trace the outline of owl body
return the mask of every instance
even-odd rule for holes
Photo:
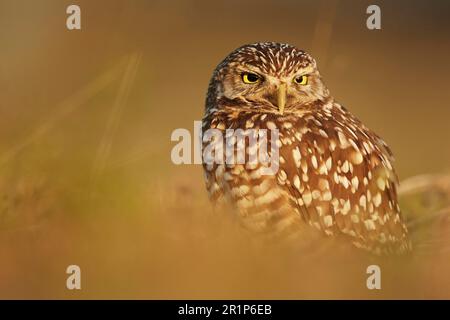
[[[241,47],[228,56],[217,68],[210,83],[203,122],[203,132],[209,129],[220,130],[227,138],[227,129],[258,130],[277,130],[278,134],[275,142],[268,136],[268,144],[278,146],[277,169],[273,174],[263,174],[264,163],[239,163],[212,163],[204,165],[207,188],[213,203],[229,205],[242,223],[250,229],[280,237],[297,237],[315,230],[323,236],[344,239],[357,247],[379,254],[408,252],[410,248],[407,229],[402,219],[396,193],[397,178],[392,165],[393,161],[392,153],[384,141],[364,125],[341,105],[337,103],[323,84],[314,60],[308,54],[289,45],[274,43],[260,43]],[[244,148],[247,156],[261,146],[240,145],[230,138],[232,146]],[[216,142],[205,140],[204,147]],[[219,142],[230,145],[229,140]]]

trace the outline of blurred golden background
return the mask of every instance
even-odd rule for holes
[[[366,8],[373,2],[344,0],[316,1],[285,0],[277,1],[226,1],[62,0],[28,1],[0,0],[0,298],[272,298],[276,299],[325,298],[450,298],[449,258],[441,256],[405,262],[401,259],[376,261],[383,266],[383,291],[367,291],[365,268],[374,260],[311,257],[253,243],[224,217],[213,214],[204,189],[201,166],[174,166],[170,159],[170,133],[177,128],[193,129],[193,120],[201,120],[207,85],[213,69],[230,51],[244,44],[260,41],[286,42],[309,51],[316,59],[326,83],[335,97],[388,142],[396,156],[396,166],[401,180],[423,173],[446,173],[450,168],[450,93],[448,76],[450,72],[450,1],[376,1],[382,11],[382,30],[371,31],[366,28]],[[78,264],[82,271],[82,291],[66,290],[66,266]],[[66,30],[66,8],[71,4],[80,5],[82,30]]]

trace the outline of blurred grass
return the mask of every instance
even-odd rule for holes
[[[435,253],[425,257],[375,258],[359,254],[338,252],[332,247],[318,253],[306,252],[294,247],[260,242],[254,235],[248,234],[226,216],[214,214],[204,196],[202,182],[193,182],[200,170],[192,170],[192,176],[167,181],[162,185],[149,186],[147,198],[141,194],[139,206],[133,209],[131,205],[116,206],[114,202],[97,204],[94,215],[67,215],[66,209],[54,194],[45,195],[50,188],[43,183],[35,184],[30,180],[9,189],[12,195],[4,199],[2,207],[2,227],[0,235],[0,257],[2,264],[0,275],[1,298],[194,298],[272,298],[276,299],[325,298],[449,298],[450,278],[443,267],[448,263],[449,253],[441,254]],[[372,263],[382,266],[382,292],[372,292],[365,288],[365,268]],[[71,292],[65,289],[65,268],[70,264],[81,265],[83,291]]]
[[[204,189],[202,170],[199,166],[174,166],[170,161],[170,132],[179,127],[192,129],[193,121],[201,118],[206,88],[212,69],[229,51],[244,43],[265,40],[285,41],[306,49],[317,56],[324,78],[337,99],[385,138],[397,156],[397,168],[406,185],[402,190],[401,206],[412,220],[441,211],[448,205],[443,173],[449,171],[450,155],[448,124],[450,91],[445,89],[448,84],[449,22],[442,16],[450,5],[444,1],[383,1],[383,31],[372,33],[365,29],[364,13],[369,1],[335,1],[336,6],[323,11],[326,2],[294,1],[259,1],[237,2],[178,1],[169,3],[161,1],[108,1],[108,10],[104,10],[106,1],[78,1],[83,13],[82,32],[68,32],[63,26],[66,1],[43,1],[38,5],[8,0],[0,3],[0,39],[4,45],[0,55],[0,298],[450,298],[450,275],[445,272],[448,267],[448,252],[434,252],[425,257],[386,259],[339,253],[331,247],[307,253],[296,248],[263,243],[239,228],[227,214],[213,213]],[[383,269],[382,292],[369,292],[365,286],[367,264],[379,263]],[[66,266],[77,263],[82,269],[82,292],[65,290]],[[417,234],[429,244],[431,229],[428,225]],[[418,182],[404,179],[425,173],[436,174]],[[249,19],[248,11],[260,19]]]

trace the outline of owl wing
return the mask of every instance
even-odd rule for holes
[[[408,251],[409,245],[406,226],[403,222],[397,200],[397,178],[392,166],[392,154],[385,142],[341,106],[336,104],[328,110],[321,110],[297,119],[292,125],[279,124],[283,127],[280,139],[282,144],[280,151],[280,169],[278,175],[278,183],[289,190],[290,194],[296,201],[303,219],[328,235],[342,235],[351,239],[355,246],[379,253]]]

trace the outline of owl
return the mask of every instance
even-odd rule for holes
[[[227,205],[244,226],[256,232],[262,232],[276,238],[301,238],[301,234],[313,232],[319,234],[318,240],[332,237],[375,254],[405,253],[411,250],[408,232],[397,201],[397,178],[393,165],[393,155],[385,142],[334,99],[325,85],[319,72],[315,60],[306,52],[288,44],[268,42],[245,45],[232,52],[216,67],[209,84],[202,126],[203,132],[212,129],[219,130],[226,138],[228,129],[257,130],[278,130],[276,141],[267,142],[278,146],[277,171],[272,174],[263,174],[265,163],[229,163],[218,161],[203,165],[209,197],[217,205]],[[203,151],[219,141],[203,138]],[[227,144],[223,138],[219,143]]]

